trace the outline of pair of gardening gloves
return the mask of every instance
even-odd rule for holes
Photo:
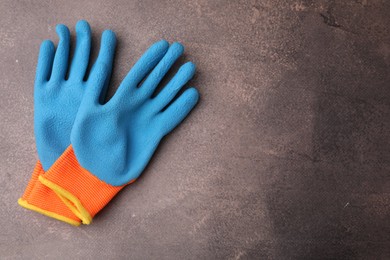
[[[63,25],[57,25],[56,30],[59,37],[59,42],[56,50],[52,41],[47,40],[42,43],[39,54],[34,88],[34,129],[36,140],[36,146],[39,158],[25,192],[17,202],[22,206],[73,225],[90,224],[94,216],[125,186],[135,181],[145,168],[162,138],[174,129],[189,113],[197,103],[199,95],[195,88],[187,88],[178,98],[173,100],[183,86],[192,78],[195,72],[195,65],[190,62],[183,64],[173,77],[155,97],[153,95],[157,87],[173,65],[183,53],[184,49],[180,43],[169,44],[165,39],[154,43],[135,64],[121,83],[114,96],[106,103],[104,102],[112,70],[116,43],[115,34],[109,30],[103,31],[98,57],[87,75],[87,69],[90,61],[91,39],[91,30],[89,24],[82,20],[76,24],[76,44],[72,61],[69,61],[70,37],[69,29]]]

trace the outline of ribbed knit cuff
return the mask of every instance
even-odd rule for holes
[[[45,173],[40,162],[38,160],[34,168],[33,173],[31,177],[30,181],[29,181],[24,193],[20,199],[27,200],[38,180],[38,176]]]
[[[66,206],[59,196],[55,195],[57,194],[49,188],[38,181],[39,177],[44,175],[45,173],[40,162],[38,161],[35,167],[31,178],[22,197],[18,200],[18,204],[23,207],[37,212],[42,214],[65,222],[72,225],[78,226],[81,222],[79,218]]]
[[[38,177],[39,181],[57,193],[63,201],[67,201],[67,205],[72,212],[79,216],[84,224],[90,224],[93,217],[125,186],[113,186],[102,181],[81,166],[78,162],[73,150],[72,146],[69,146],[61,156],[45,174]]]

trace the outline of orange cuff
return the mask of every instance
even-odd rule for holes
[[[56,195],[56,193],[38,181],[39,177],[45,175],[45,173],[40,162],[38,161],[34,169],[31,180],[30,180],[22,197],[18,201],[19,205],[28,209],[38,212],[42,214],[65,222],[76,226],[80,225],[80,220],[64,203],[59,196]]]
[[[20,199],[27,200],[31,193],[38,180],[38,176],[45,173],[40,162],[38,160],[33,171],[33,173],[31,178],[26,188],[24,193]]]
[[[126,185],[120,186],[113,186],[102,181],[81,166],[78,162],[71,145],[70,145],[57,161],[54,164],[45,174],[38,177],[39,181],[57,193],[73,213],[81,218],[83,224],[90,224],[93,217]]]

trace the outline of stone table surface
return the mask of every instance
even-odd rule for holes
[[[52,1],[0,0],[0,203],[0,259],[7,259],[359,259],[390,259],[390,8],[390,1],[386,0],[300,0],[228,1],[224,0],[104,1],[85,0]],[[114,30],[119,38],[110,90],[111,95],[139,56],[151,43],[162,38],[183,43],[186,48],[185,56],[179,63],[190,60],[197,64],[197,74],[189,84],[198,88],[202,96],[197,107],[178,129],[165,138],[141,178],[134,184],[123,190],[94,220],[91,226],[74,227],[17,206],[17,200],[23,192],[37,159],[33,128],[33,90],[36,62],[40,41],[51,38],[56,44],[55,25],[61,23],[68,25],[74,38],[74,25],[80,18],[90,22],[93,32],[93,46],[98,46],[101,33],[106,28]],[[98,48],[92,49],[95,56]]]

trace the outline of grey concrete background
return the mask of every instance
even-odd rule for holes
[[[390,76],[390,0],[329,1],[323,0],[206,1],[202,0],[180,1],[103,1],[23,1],[1,0],[0,5],[0,127],[0,203],[0,259],[62,259],[195,259],[390,259]],[[191,83],[201,92],[201,101],[190,117],[163,142],[140,180],[124,190],[95,218],[92,225],[76,228],[19,207],[16,202],[23,192],[37,158],[33,133],[33,83],[39,43],[47,38],[57,41],[54,30],[56,23],[65,23],[74,32],[74,25],[80,18],[90,21],[96,47],[105,28],[116,31],[119,41],[111,89],[112,94],[135,61],[152,42],[161,38],[182,42],[186,47],[186,57],[181,61],[192,60],[197,64],[198,73]]]

